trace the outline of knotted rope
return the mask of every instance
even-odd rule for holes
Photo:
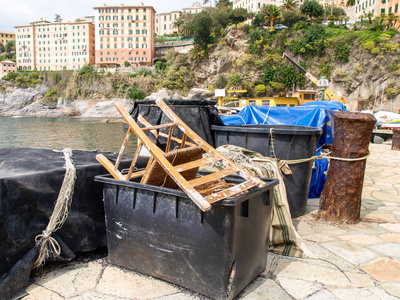
[[[59,244],[51,235],[62,227],[68,216],[71,205],[76,177],[76,169],[71,158],[72,154],[72,150],[67,148],[62,151],[65,158],[65,166],[66,170],[62,185],[57,199],[55,203],[54,209],[49,222],[45,230],[34,239],[38,249],[39,254],[34,266],[36,268],[41,266],[46,262],[44,261],[52,255],[55,257],[61,254],[61,248]]]

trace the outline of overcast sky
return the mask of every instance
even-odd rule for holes
[[[123,3],[126,5],[141,5],[141,1],[145,5],[154,7],[157,13],[162,13],[189,7],[191,7],[193,3],[197,1],[202,4],[204,0],[141,0],[137,1],[109,0],[105,1],[91,0],[1,0],[0,9],[0,30],[15,32],[14,26],[19,25],[27,25],[42,18],[49,21],[54,22],[55,18],[55,14],[59,14],[64,21],[73,21],[77,18],[89,15],[94,15],[93,7],[102,6],[104,3],[108,5],[119,5]]]

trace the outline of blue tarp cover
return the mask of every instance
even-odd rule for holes
[[[333,114],[337,111],[341,111],[345,110],[344,106],[342,103],[335,101],[313,101],[298,107],[285,107],[263,106],[245,106],[237,115],[224,116],[220,116],[225,125],[265,124],[272,125],[291,125],[317,127],[323,130],[323,132],[319,141],[319,146],[326,144],[332,144],[333,140]]]
[[[225,125],[239,125],[256,124],[279,125],[290,125],[316,127],[323,130],[316,149],[325,144],[333,144],[333,115],[338,111],[342,111],[346,110],[344,105],[337,101],[313,101],[298,107],[284,107],[262,106],[247,106],[236,115],[224,116],[220,116]],[[316,160],[312,175],[309,194],[309,198],[319,197],[322,191],[326,178],[325,172],[328,168],[328,162],[326,158],[322,160]],[[317,150],[316,155],[319,155],[321,150]]]

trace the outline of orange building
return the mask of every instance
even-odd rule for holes
[[[53,23],[42,19],[39,21],[33,22],[29,25],[15,26],[17,69],[22,70],[77,70],[86,64],[95,64],[95,38],[94,25],[91,21],[65,22],[57,22]]]
[[[121,66],[127,61],[132,65],[152,65],[155,53],[155,11],[153,7],[149,6],[127,6],[123,5],[117,6],[109,6],[105,5],[100,7],[94,7],[95,11],[96,49],[96,65],[99,66],[103,65],[108,66],[112,65]]]
[[[12,61],[7,60],[5,61],[1,61],[0,64],[0,78],[1,78],[11,72],[16,72],[16,63]]]

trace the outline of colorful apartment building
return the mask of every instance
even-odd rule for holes
[[[1,61],[0,64],[0,78],[4,77],[5,76],[9,73],[12,72],[16,72],[16,63],[12,61],[7,60],[5,61]]]
[[[14,32],[2,31],[0,31],[0,44],[1,42],[4,46],[6,45],[8,41],[11,41],[15,40],[15,36]]]
[[[16,46],[16,57],[18,70],[78,70],[86,64],[95,64],[95,44],[94,46],[95,37],[94,24],[88,21],[74,22],[57,22],[53,23],[42,19],[42,20],[33,22],[29,25],[15,26]]]
[[[206,7],[201,6],[200,2],[195,2],[192,6],[188,8],[184,8],[180,11],[178,10],[165,13],[156,14],[155,19],[155,33],[158,35],[162,35],[178,33],[178,27],[174,24],[176,20],[180,18],[184,14],[195,14],[199,13],[205,9]]]
[[[283,0],[233,0],[233,9],[240,8],[244,8],[248,10],[256,13],[260,11],[262,7],[271,4],[278,6],[282,6],[283,4]],[[301,0],[297,2],[301,5],[303,1]]]
[[[400,16],[399,8],[399,4],[400,0],[383,0],[378,3],[380,3],[379,10],[379,15],[383,13],[384,13],[388,16],[391,12],[392,13],[397,16]]]
[[[174,24],[177,19],[179,19],[183,12],[179,11],[172,11],[172,12],[157,14],[155,17],[155,33],[158,35],[162,35],[178,33],[178,27]]]
[[[155,55],[155,9],[151,6],[127,6],[123,5],[115,6],[109,6],[105,5],[100,7],[94,7],[95,13],[96,47],[95,54],[96,60],[95,62],[97,66],[121,66],[128,62],[132,65],[151,65]]]

